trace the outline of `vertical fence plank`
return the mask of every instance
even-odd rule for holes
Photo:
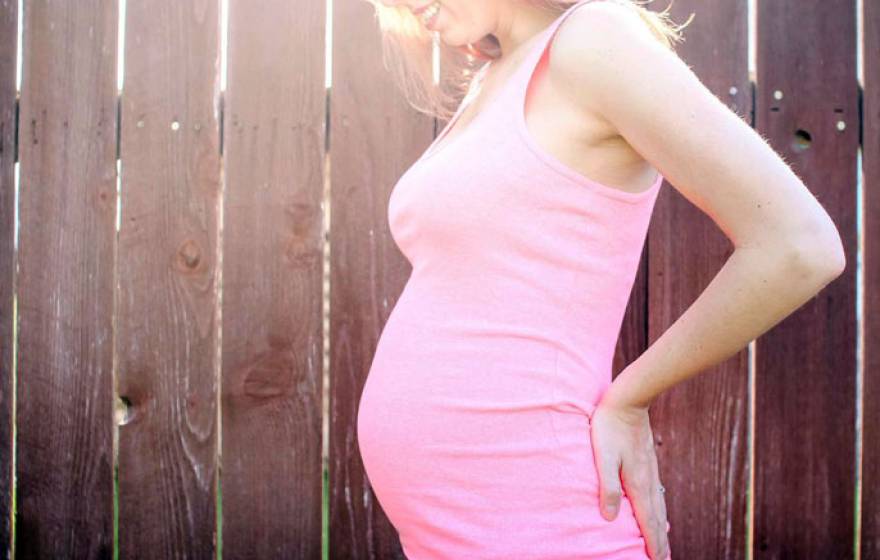
[[[755,513],[754,554],[761,558],[852,558],[854,537],[855,375],[856,164],[859,124],[856,66],[855,2],[810,0],[758,2],[756,128],[793,168],[833,218],[845,243],[848,265],[844,273],[811,300],[756,341]],[[847,126],[838,130],[839,121]]]
[[[16,0],[0,0],[0,223],[4,227],[0,233],[0,556],[11,559],[12,464],[12,446],[13,336],[13,312],[15,236],[15,200],[14,167],[16,156],[15,122],[17,98],[16,83],[17,27],[18,10]]]
[[[293,3],[283,0],[262,1],[258,10],[249,0],[230,1],[228,44],[228,85],[224,100],[224,139],[225,195],[223,235],[222,475],[224,558],[319,558],[321,554],[322,505],[322,378],[323,168],[325,105],[324,64],[324,3]]]
[[[128,408],[119,428],[119,557],[207,558],[214,557],[217,430],[216,414],[218,311],[217,245],[220,191],[218,99],[219,85],[219,2],[205,0],[127,1],[121,140],[122,172],[117,311],[118,355],[118,393]]]
[[[112,557],[112,400],[114,247],[116,203],[116,71],[117,3],[107,0],[85,0],[74,3],[36,1],[27,3],[24,13],[20,164],[21,180],[18,290],[17,479],[16,557],[21,558]]]
[[[863,181],[862,185],[863,199],[863,242],[864,306],[863,310],[864,340],[863,369],[864,373],[862,439],[863,444],[861,513],[862,517],[861,550],[863,560],[880,560],[880,438],[880,55],[880,1],[864,1],[862,18],[864,35],[863,54],[864,90],[863,95]]]
[[[722,363],[662,395],[652,407],[656,441],[671,528],[670,541],[673,556],[681,558],[743,558],[746,538],[748,351],[744,349]],[[734,247],[710,217],[671,188],[664,188],[658,199],[649,236],[649,338],[653,343],[693,302],[726,262]],[[693,13],[694,19],[683,31],[685,39],[676,50],[710,90],[733,111],[751,125],[752,96],[748,73],[748,16],[746,0],[676,1],[670,14],[676,22],[684,22]]]
[[[334,9],[333,80],[331,99],[331,206],[332,210],[331,245],[331,371],[329,459],[330,463],[330,558],[403,558],[398,537],[368,484],[357,445],[356,418],[360,394],[382,329],[412,269],[390,236],[386,213],[392,186],[432,139],[435,121],[417,112],[407,105],[382,61],[381,40],[373,9],[367,2],[335,2]]]

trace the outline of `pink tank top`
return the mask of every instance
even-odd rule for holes
[[[639,192],[626,192],[589,179],[540,147],[527,129],[524,115],[526,90],[532,76],[542,77],[553,33],[574,7],[591,1],[580,0],[540,33],[524,58],[474,118],[448,142],[442,141],[471,99],[469,94],[429,148],[400,178],[391,193],[388,208],[389,228],[396,244],[413,266],[412,274],[394,312],[409,323],[433,324],[447,333],[456,333],[478,352],[482,343],[502,339],[539,341],[558,350],[558,373],[570,405],[589,413],[610,380],[613,355],[641,255],[654,204],[664,178],[659,174],[651,187]],[[395,331],[400,340],[384,340],[383,350],[393,352],[413,342],[403,329]]]
[[[467,126],[446,143],[442,141],[466,105],[465,101],[430,147],[400,178],[391,193],[387,214],[392,238],[412,265],[412,272],[383,327],[357,409],[358,446],[371,485],[399,535],[407,558],[418,560],[445,558],[556,558],[607,557],[647,558],[637,523],[627,498],[613,524],[599,517],[597,476],[589,441],[588,420],[612,378],[612,360],[662,176],[647,189],[633,194],[590,180],[538,146],[525,125],[524,104],[528,83],[541,67],[555,29],[576,7],[591,0],[581,0],[569,8],[536,38],[514,72]]]

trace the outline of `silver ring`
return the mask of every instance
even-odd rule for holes
[[[659,490],[661,493],[665,493],[666,491],[665,487],[662,485],[659,486]]]

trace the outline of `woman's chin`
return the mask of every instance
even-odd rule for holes
[[[450,47],[463,47],[469,43],[463,40],[454,33],[454,30],[449,30],[445,28],[440,28],[435,32],[443,43]]]

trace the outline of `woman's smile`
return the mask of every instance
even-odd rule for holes
[[[434,31],[436,30],[435,25],[437,21],[439,13],[441,10],[441,4],[435,1],[421,11],[417,14],[420,19],[427,29]]]

